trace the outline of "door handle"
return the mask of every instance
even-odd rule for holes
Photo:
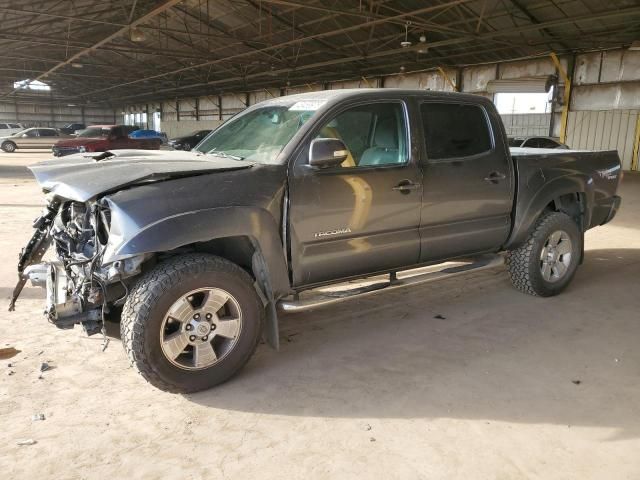
[[[421,184],[412,182],[409,180],[402,180],[402,181],[398,183],[399,184],[391,188],[393,189],[391,190],[398,191],[404,194],[408,194],[410,191],[419,189],[421,186]]]
[[[500,180],[503,180],[507,177],[502,173],[497,171],[493,171],[495,172],[492,172],[486,177],[483,179],[487,182],[495,184],[499,183]]]

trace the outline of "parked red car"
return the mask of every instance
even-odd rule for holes
[[[158,150],[162,142],[159,138],[131,138],[127,135],[131,132],[131,126],[123,125],[96,125],[89,127],[78,134],[76,138],[62,140],[53,145],[52,150],[54,156],[58,157],[76,153],[91,152],[99,152],[117,149],[139,149]]]

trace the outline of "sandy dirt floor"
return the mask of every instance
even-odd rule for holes
[[[152,388],[130,368],[117,338],[102,352],[100,336],[86,337],[79,328],[61,332],[42,318],[43,291],[28,286],[12,315],[6,310],[15,279],[16,255],[30,235],[30,222],[38,213],[43,198],[24,167],[47,154],[0,154],[0,348],[16,347],[20,354],[0,361],[0,479],[156,479],[297,478],[320,479],[640,479],[640,206],[640,175],[627,174],[622,192],[624,207],[614,223],[588,232],[586,259],[569,289],[560,296],[546,300],[520,294],[511,287],[503,268],[403,291],[391,292],[307,313],[284,316],[281,323],[282,349],[277,353],[262,345],[242,373],[222,387],[194,395],[171,395]],[[18,442],[29,438],[38,443],[19,447]],[[53,367],[39,376],[43,361]],[[31,419],[42,412],[46,420]]]

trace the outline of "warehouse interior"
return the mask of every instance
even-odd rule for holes
[[[31,222],[43,205],[41,190],[26,167],[53,159],[51,149],[0,151],[1,320],[0,348],[21,351],[0,366],[0,440],[9,447],[0,453],[0,470],[10,478],[104,478],[117,472],[137,478],[300,478],[636,478],[640,475],[637,364],[640,257],[640,41],[640,0],[32,0],[0,0],[0,138],[5,125],[59,129],[67,125],[123,125],[160,132],[168,139],[215,128],[258,102],[293,94],[340,89],[411,89],[474,94],[495,102],[509,138],[549,137],[578,151],[616,150],[624,173],[621,212],[611,224],[586,233],[584,264],[568,292],[549,301],[522,296],[508,287],[504,270],[482,272],[417,289],[385,294],[281,319],[279,353],[262,344],[240,377],[208,392],[176,396],[152,389],[131,372],[115,337],[105,350],[97,338],[49,326],[40,314],[43,294],[37,288],[25,287],[20,312],[6,313],[15,281],[15,258],[30,236]],[[42,412],[46,421],[30,420]]]
[[[248,106],[275,96],[325,89],[370,87],[407,88],[466,92],[494,97],[501,90],[526,93],[540,88],[526,80],[549,80],[554,85],[547,112],[504,116],[510,134],[558,136],[575,149],[618,149],[625,169],[637,169],[638,102],[640,75],[640,48],[637,37],[640,8],[634,0],[618,0],[605,3],[589,0],[523,2],[519,1],[359,2],[354,6],[280,0],[228,1],[122,2],[115,9],[100,2],[40,2],[29,9],[16,7],[10,2],[0,7],[3,29],[0,44],[7,52],[2,68],[4,81],[0,91],[0,121],[55,127],[77,120],[89,124],[123,122],[165,131],[170,136],[217,125]],[[27,80],[46,83],[51,90],[17,89],[12,84]]]

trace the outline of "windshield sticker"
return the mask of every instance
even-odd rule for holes
[[[291,111],[314,111],[320,108],[326,101],[324,100],[310,100],[308,101],[301,101],[294,104],[288,109]]]

